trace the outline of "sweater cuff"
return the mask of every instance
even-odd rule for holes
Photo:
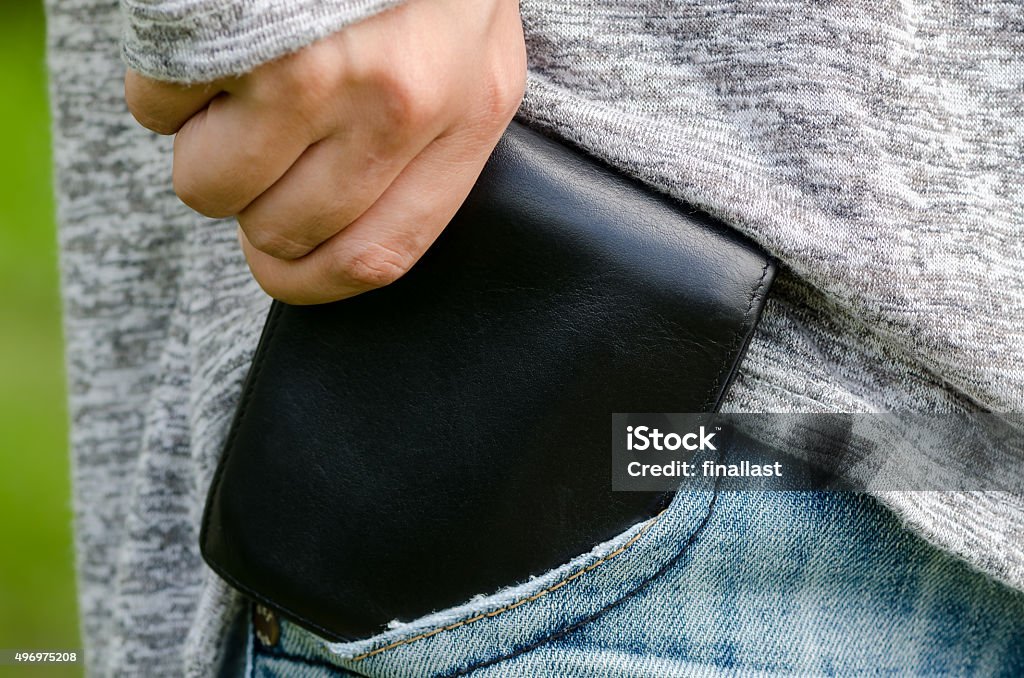
[[[125,23],[122,50],[124,60],[129,67],[150,78],[187,83],[204,82],[247,72],[264,63],[300,49],[353,23],[400,4],[404,0],[120,0]]]

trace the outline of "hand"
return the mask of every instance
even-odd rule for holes
[[[351,296],[396,280],[414,264],[444,228],[468,194],[495,144],[517,109],[525,88],[525,49],[517,0],[410,0],[406,4],[350,26],[298,52],[265,65],[243,76],[190,86],[154,81],[129,70],[124,90],[129,109],[142,125],[161,134],[174,134],[173,188],[184,203],[208,217],[238,217],[240,242],[253,275],[268,294],[293,304],[321,303]]]

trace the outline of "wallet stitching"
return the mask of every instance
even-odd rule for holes
[[[752,290],[748,302],[748,306],[743,316],[740,328],[736,331],[729,349],[729,355],[733,354],[742,344],[742,340],[749,328],[748,323],[750,314],[763,287],[770,267],[770,259],[764,264],[760,278]],[[735,361],[735,357],[731,360],[726,360],[717,374],[707,398],[703,410],[717,409],[718,399],[716,394],[723,382],[723,377]]]
[[[489,612],[480,613],[472,617],[437,628],[406,639],[396,641],[371,651],[353,657],[351,661],[357,662],[395,648],[434,636],[444,631],[452,630],[488,618],[492,618],[516,608],[526,603],[534,601],[557,590],[574,580],[595,569],[629,549],[660,519],[664,511],[648,520],[635,535],[617,549],[591,564],[576,571],[548,587],[514,602]]]

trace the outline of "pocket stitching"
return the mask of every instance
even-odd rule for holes
[[[664,510],[643,524],[639,531],[620,547],[596,561],[568,575],[551,586],[492,611],[481,613],[469,618],[430,630],[415,636],[390,643],[381,647],[353,657],[350,661],[357,662],[398,647],[431,637],[445,631],[453,630],[486,618],[493,618],[501,614],[538,599],[549,593],[553,592],[565,585],[600,566],[629,549],[651,528],[655,525],[665,512]]]
[[[594,621],[610,610],[622,604],[639,593],[677,564],[688,552],[710,522],[719,494],[722,478],[718,478],[711,498],[704,515],[678,552],[656,572],[642,581],[629,592],[588,616],[574,623],[545,635],[530,643],[504,655],[468,665],[449,673],[443,674],[438,678],[463,676],[482,668],[504,662],[531,651],[551,641],[562,637]]]

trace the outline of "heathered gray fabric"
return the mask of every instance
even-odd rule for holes
[[[531,72],[521,119],[567,138],[653,186],[711,211],[767,247],[785,266],[726,407],[732,411],[1024,410],[1024,19],[1017,2],[958,3],[722,3],[639,0],[522,1]],[[202,502],[268,303],[248,274],[230,222],[203,220],[176,201],[170,185],[170,141],[139,129],[123,107],[119,42],[124,28],[126,61],[154,77],[192,82],[243,71],[395,3],[381,0],[125,0],[122,14],[115,0],[48,0],[53,114],[71,409],[79,583],[89,670],[94,675],[210,675],[224,650],[223,634],[239,600],[201,564],[196,541]],[[919,533],[1011,586],[1024,589],[1024,499],[1004,493],[888,493],[880,497]]]
[[[320,0],[184,0],[120,0],[126,18],[123,55],[128,65],[136,70],[164,79],[186,82],[200,82],[247,71],[260,64],[288,52],[294,51],[356,20],[400,4],[404,0],[346,0],[327,2]]]

